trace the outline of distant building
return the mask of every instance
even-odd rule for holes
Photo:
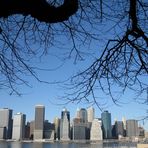
[[[30,124],[30,128],[29,139],[33,140],[34,138],[34,121],[31,121]]]
[[[94,119],[92,123],[91,129],[90,132],[90,140],[94,141],[101,140],[103,139],[102,127],[101,129],[102,125],[102,121],[98,119]]]
[[[137,137],[139,135],[138,130],[138,121],[133,119],[129,120],[127,120],[126,123],[126,133],[127,135],[125,136],[130,137]]]
[[[44,130],[43,134],[44,132],[43,136],[44,134],[43,138],[45,139],[54,140],[55,129],[55,125],[52,123],[48,122],[48,120],[45,120],[44,125]]]
[[[124,126],[122,121],[116,121],[115,124],[115,137],[117,138],[125,136],[124,135]]]
[[[89,107],[87,110],[87,116],[88,122],[92,122],[94,119],[95,115],[95,111],[93,107]]]
[[[85,108],[81,108],[79,112],[80,120],[81,118],[83,123],[87,123],[88,122],[87,115],[87,110]]]
[[[2,138],[4,139],[11,139],[12,137],[12,124],[13,122],[12,117],[12,113],[13,111],[12,110],[7,108],[2,108],[4,109],[0,109],[0,129],[1,127],[0,134],[0,138],[4,137]]]
[[[67,110],[65,107],[61,113],[61,117],[60,128],[60,140],[65,141],[71,140],[70,139],[70,112],[68,111]]]
[[[102,123],[103,133],[103,137],[104,139],[108,139],[112,138],[111,127],[111,115],[108,111],[104,111],[101,115]]]
[[[144,138],[145,136],[145,131],[143,127],[139,126],[138,129],[139,137]]]
[[[42,105],[36,105],[35,108],[35,114],[34,129],[34,140],[42,140],[43,138],[44,124],[45,109],[46,108]]]
[[[18,113],[14,115],[13,126],[12,139],[17,140],[21,140],[25,138],[25,129],[26,115],[25,115],[21,113]]]
[[[72,135],[74,141],[75,140],[85,140],[86,138],[86,125],[87,127],[86,123],[84,123],[83,124],[82,119],[78,118],[74,118],[73,121],[73,132],[72,130],[73,136]]]
[[[60,120],[57,116],[54,120],[55,130],[55,140],[59,140],[60,138]]]

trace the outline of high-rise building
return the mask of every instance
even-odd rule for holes
[[[93,140],[95,141],[96,140],[102,140],[103,138],[102,127],[101,129],[102,125],[102,121],[99,119],[94,119],[92,123],[90,134],[90,140],[94,141]]]
[[[12,117],[12,113],[13,111],[12,110],[7,108],[2,108],[4,109],[0,109],[0,128],[3,130],[0,130],[0,132],[3,132],[1,133],[0,134],[1,139],[3,137],[5,139],[11,139],[12,135],[12,121],[13,123]]]
[[[87,110],[85,108],[81,108],[79,112],[80,120],[81,118],[83,123],[87,123],[88,122],[87,115]]]
[[[44,124],[45,109],[46,108],[42,105],[36,105],[35,108],[35,114],[34,129],[34,140],[42,140],[43,138]]]
[[[126,136],[129,137],[137,137],[139,135],[138,130],[138,121],[133,119],[129,119],[131,120],[127,120],[126,123]]]
[[[55,130],[55,140],[59,140],[60,138],[60,119],[57,117],[56,116],[54,120]]]
[[[12,139],[19,140],[20,140],[24,139],[25,135],[25,129],[26,115],[25,115],[21,113],[18,113],[14,115],[13,126]]]
[[[114,132],[112,134],[113,137],[116,138],[122,137],[125,136],[124,133],[124,126],[122,121],[116,121],[114,127]]]
[[[103,133],[103,137],[104,139],[108,139],[112,138],[112,136],[111,129],[112,129],[111,126],[112,128],[111,123],[111,115],[108,111],[104,111],[101,115],[102,123]]]
[[[95,115],[95,111],[93,107],[92,106],[88,108],[87,111],[87,116],[88,122],[92,122],[94,119]]]
[[[29,137],[32,141],[34,138],[34,121],[31,121],[30,124],[30,130]]]
[[[61,117],[60,128],[60,140],[61,140],[65,141],[70,140],[70,112],[68,111],[67,110],[65,107],[61,113]]]
[[[80,118],[74,118],[73,121],[73,131],[72,129],[73,136],[72,134],[73,140],[85,140],[86,138],[86,133],[87,123],[83,123]]]

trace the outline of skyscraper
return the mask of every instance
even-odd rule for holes
[[[108,111],[104,111],[101,115],[102,123],[103,133],[103,137],[104,139],[108,139],[112,138],[111,127],[111,115]]]
[[[81,119],[79,118],[74,118],[73,121],[73,128],[72,132],[73,136],[72,135],[74,141],[75,140],[85,140],[86,138],[86,127],[87,127],[86,123],[81,122]]]
[[[0,133],[1,136],[0,137],[3,137],[5,139],[11,139],[12,135],[12,113],[13,111],[12,110],[7,108],[2,108],[4,109],[0,109],[0,128],[2,129],[1,132],[3,133]]]
[[[98,119],[94,119],[92,123],[90,134],[90,140],[102,140],[103,139],[103,135],[101,125],[102,127],[102,121]]]
[[[93,107],[92,106],[88,108],[87,111],[87,116],[88,122],[92,122],[94,119],[95,115],[95,111]]]
[[[64,108],[61,113],[61,117],[60,128],[60,140],[61,140],[65,141],[70,140],[70,112],[66,110],[68,109]]]
[[[80,120],[81,118],[83,123],[87,123],[88,122],[87,115],[87,110],[85,108],[81,108],[79,112]]]
[[[25,135],[25,127],[26,115],[25,115],[21,113],[18,113],[14,115],[13,126],[12,139],[19,140],[20,140],[24,139]]]
[[[60,119],[57,117],[56,116],[54,120],[55,130],[55,139],[59,140],[60,138]]]
[[[35,114],[34,129],[34,140],[42,140],[43,138],[44,124],[45,109],[46,108],[42,105],[36,105],[35,108]]]
[[[133,119],[129,119],[131,120],[127,120],[126,123],[126,133],[127,135],[125,136],[130,137],[135,137],[139,135],[138,130],[138,121]]]

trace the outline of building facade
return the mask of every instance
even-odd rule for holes
[[[87,116],[88,122],[92,122],[94,119],[95,115],[95,111],[93,107],[89,107],[87,110]]]
[[[108,111],[104,111],[101,115],[102,122],[103,136],[104,139],[111,139],[112,138],[112,134],[111,129],[112,129],[111,122],[111,115]]]
[[[87,123],[88,122],[87,115],[87,110],[85,108],[81,108],[79,112],[80,119],[81,119],[83,123]]]
[[[61,113],[61,117],[60,128],[60,140],[65,141],[71,140],[70,139],[70,112],[66,110],[68,109],[64,108]]]
[[[102,121],[98,119],[94,119],[92,123],[90,134],[90,140],[94,141],[101,140],[103,139],[102,127],[101,129],[102,125]]]
[[[129,119],[131,120],[127,120],[126,123],[126,136],[129,137],[137,137],[139,135],[138,130],[138,121],[133,119]]]
[[[26,115],[25,115],[21,113],[18,113],[14,115],[13,126],[12,139],[17,140],[21,140],[25,138],[25,129]]]
[[[13,123],[12,117],[12,113],[13,111],[12,110],[7,108],[2,108],[4,109],[0,109],[0,128],[1,128],[0,132],[3,132],[1,133],[0,133],[1,137],[0,135],[1,139],[3,137],[5,139],[11,139],[12,137],[12,121]]]
[[[43,138],[44,124],[45,109],[46,108],[42,105],[36,105],[35,108],[35,114],[34,129],[34,140],[42,140]]]
[[[72,131],[73,135],[72,133],[73,140],[85,140],[86,138],[86,126],[87,126],[85,122],[84,124],[80,118],[74,118],[73,121],[73,127],[72,125],[73,129]]]

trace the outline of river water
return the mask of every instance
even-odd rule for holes
[[[102,143],[104,144],[100,143],[61,143],[57,142],[53,143],[48,143],[42,142],[44,143],[36,142],[11,142],[1,141],[0,144],[0,148],[136,148],[136,143],[113,143],[115,142],[109,143]]]

